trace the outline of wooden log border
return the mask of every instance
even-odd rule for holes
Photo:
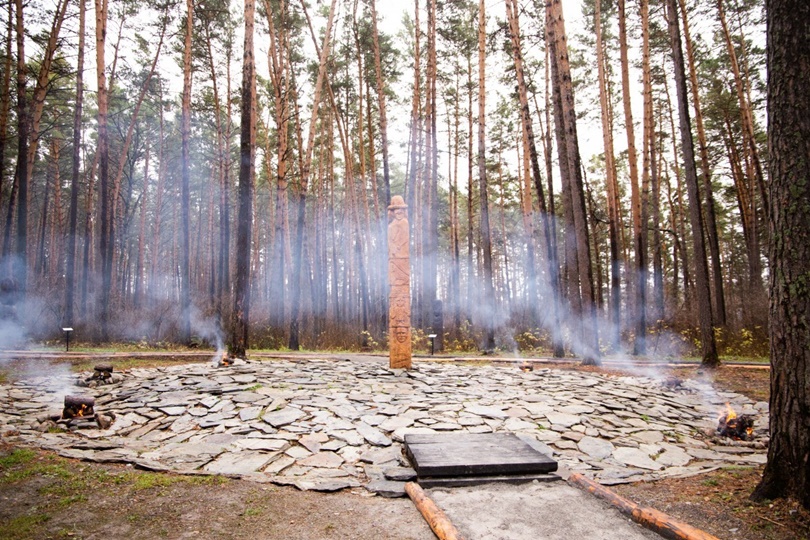
[[[418,484],[414,482],[408,482],[405,486],[406,492],[438,538],[441,540],[464,540],[462,536],[443,511],[429,498]]]
[[[602,499],[614,506],[634,521],[664,537],[673,540],[719,540],[718,538],[706,532],[676,520],[667,514],[651,508],[643,507],[631,501],[620,496],[606,487],[578,473],[571,473],[568,479],[569,483]]]

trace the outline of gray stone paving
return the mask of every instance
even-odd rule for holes
[[[91,388],[75,387],[86,375],[62,379],[42,377],[0,386],[0,437],[39,446],[68,457],[101,462],[121,462],[152,470],[229,475],[326,492],[361,486],[385,496],[402,495],[404,482],[413,476],[401,449],[406,433],[513,431],[558,460],[563,466],[609,484],[697,474],[725,465],[754,465],[766,462],[767,404],[689,381],[676,390],[647,377],[608,377],[590,373],[543,369],[525,373],[512,366],[495,367],[419,362],[412,371],[390,370],[380,363],[307,359],[300,361],[242,362],[226,367],[199,364],[132,370],[121,373],[120,382]],[[82,429],[56,433],[47,417],[60,412],[64,394],[85,393],[95,396],[97,412],[114,413],[116,419],[108,429]],[[755,441],[737,442],[711,436],[725,403],[755,418]]]

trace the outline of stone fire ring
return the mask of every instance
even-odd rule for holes
[[[62,456],[90,461],[129,463],[143,469],[191,474],[218,474],[321,491],[362,487],[384,496],[403,496],[405,482],[415,477],[402,451],[402,440],[407,433],[463,432],[472,433],[511,432],[528,439],[563,466],[605,485],[695,475],[727,465],[758,465],[766,462],[768,404],[690,381],[675,389],[649,377],[609,377],[591,373],[544,369],[524,373],[516,366],[473,366],[418,362],[411,371],[391,370],[380,361],[308,360],[245,362],[226,367],[198,364],[124,371],[122,382],[85,390],[72,386],[87,374],[60,378],[42,377],[0,385],[0,436],[2,440],[50,449]],[[116,414],[110,429],[81,429],[70,432],[49,431],[47,417],[62,408],[63,395],[82,392],[94,396],[97,411]],[[754,418],[754,441],[743,443],[711,436],[725,403]]]

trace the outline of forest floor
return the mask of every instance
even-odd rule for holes
[[[291,530],[296,538],[397,539],[428,539],[434,536],[409,500],[369,497],[363,488],[332,494],[298,491],[292,488],[217,477],[200,477],[138,471],[123,465],[85,463],[59,457],[50,452],[0,445],[0,538],[291,538]],[[723,539],[758,540],[780,540],[810,538],[810,513],[794,501],[782,500],[753,503],[748,498],[760,478],[761,468],[730,467],[694,477],[612,486],[613,491],[641,505],[652,507]],[[704,372],[697,366],[665,367],[668,374],[681,379],[711,378],[719,389],[738,392],[758,401],[767,401],[769,393],[769,371],[761,367],[725,365],[713,372]],[[188,357],[113,359],[116,369],[174,364]],[[566,363],[543,365],[554,369],[594,371],[609,375],[625,375],[623,369],[587,367]],[[28,372],[10,363],[0,367],[0,381],[12,381]],[[86,361],[76,361],[74,369],[87,369]]]

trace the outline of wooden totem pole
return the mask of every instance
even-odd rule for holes
[[[407,217],[407,207],[402,197],[397,195],[391,198],[391,204],[388,208],[389,217],[388,238],[389,282],[390,286],[389,303],[389,364],[391,368],[400,369],[410,369],[412,353],[411,346],[410,268],[409,251],[409,225]]]

